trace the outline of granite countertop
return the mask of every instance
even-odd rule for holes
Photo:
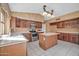
[[[29,40],[27,39],[22,35],[17,35],[17,36],[5,37],[4,36],[0,38],[0,47],[7,46],[20,43],[27,42]]]

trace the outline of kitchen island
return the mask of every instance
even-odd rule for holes
[[[40,34],[39,35],[39,43],[40,47],[44,49],[45,50],[52,47],[57,44],[57,39],[58,41],[57,36],[59,33],[42,33]]]
[[[21,35],[17,35],[19,36],[6,37],[4,37],[0,38],[0,56],[26,56],[27,54],[27,41],[29,40],[25,39],[25,37]]]

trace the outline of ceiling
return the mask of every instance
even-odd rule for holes
[[[65,14],[68,13],[76,11],[79,11],[79,3],[9,3],[9,4],[11,11],[21,12],[25,12],[36,13],[41,13],[42,15],[43,11],[43,7],[42,9],[43,5],[47,5],[47,7],[48,9],[46,10],[52,10],[53,8],[54,12],[55,17],[56,16],[60,16]]]

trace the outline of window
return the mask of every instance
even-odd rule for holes
[[[4,16],[2,12],[0,12],[0,34],[4,34]]]

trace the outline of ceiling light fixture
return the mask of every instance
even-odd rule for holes
[[[46,7],[48,6],[44,5],[43,6],[43,11],[44,9],[43,15],[49,17],[54,17],[53,12],[53,10],[49,11],[46,10]]]

